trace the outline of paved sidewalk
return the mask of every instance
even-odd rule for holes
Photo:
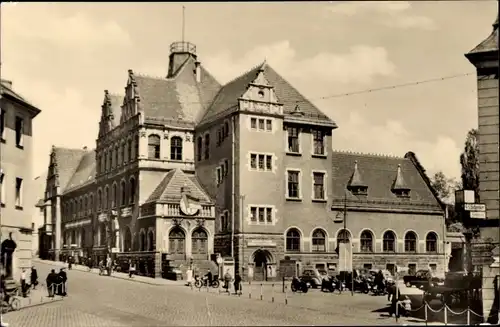
[[[109,276],[101,276],[104,277],[109,277],[128,280],[141,283],[160,286],[163,285],[175,285],[180,286],[185,285],[186,281],[175,281],[169,280],[162,278],[153,278],[141,276],[134,276],[130,278],[127,273],[114,272]],[[50,265],[67,268],[68,264],[63,262],[46,260],[36,259],[32,259],[33,263],[35,264],[38,262]],[[90,270],[85,266],[72,264],[72,270],[76,270],[95,274],[99,274],[99,268],[93,268]]]

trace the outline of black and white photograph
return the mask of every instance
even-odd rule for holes
[[[468,1],[71,2],[0,2],[0,292],[1,314],[0,327],[270,326],[397,325],[500,325],[500,249],[499,0]]]

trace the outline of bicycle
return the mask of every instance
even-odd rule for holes
[[[8,292],[7,293],[8,297],[8,301],[5,301],[5,296],[2,292],[1,299],[1,312],[4,313],[11,311],[16,311],[20,309],[21,305],[21,301],[19,297],[19,293],[20,291],[19,287],[16,287],[16,288]]]

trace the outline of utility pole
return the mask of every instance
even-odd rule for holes
[[[182,42],[184,42],[185,36],[185,6],[182,6]]]
[[[239,263],[241,266],[241,270],[243,276],[244,274],[244,268],[245,270],[244,263],[244,255],[245,239],[244,228],[245,220],[244,215],[245,211],[244,207],[245,195],[240,195],[240,226],[239,231],[241,234],[241,246],[240,244],[241,255],[239,255]]]
[[[344,266],[347,267],[347,243],[351,244],[352,243],[348,242],[347,227],[347,193],[345,190],[344,195],[344,207],[343,232],[344,254]],[[351,255],[351,284],[350,288],[352,297],[354,294],[354,271],[352,268],[352,253]],[[346,274],[344,274],[344,285],[346,282]],[[351,247],[352,249],[352,244]]]

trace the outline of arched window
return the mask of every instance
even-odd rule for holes
[[[115,208],[116,204],[117,206],[117,200],[116,202],[117,196],[117,188],[116,184],[114,184],[112,185],[111,200],[111,208]]]
[[[431,253],[437,252],[437,237],[436,233],[432,232],[429,232],[426,237],[426,252],[433,252]]]
[[[395,234],[391,231],[386,231],[383,236],[383,252],[395,252],[395,245],[396,239]]]
[[[405,252],[416,252],[417,244],[417,237],[415,233],[411,231],[410,231],[406,233],[404,243],[405,241]]]
[[[71,232],[71,245],[76,244],[76,232],[77,231],[73,230]]]
[[[148,137],[148,158],[156,159],[160,159],[160,140],[161,142],[160,136],[156,135],[151,135],[149,136]]]
[[[300,251],[301,238],[300,233],[297,229],[291,229],[287,232],[286,237],[286,250],[289,251],[296,251],[296,252]]]
[[[102,166],[103,166],[104,171],[107,171],[109,169],[108,164],[108,153],[106,152],[104,152],[104,154],[102,158],[103,162]]]
[[[123,163],[124,159],[124,154],[123,145],[121,144],[119,145],[118,146],[118,151],[117,166],[119,166]]]
[[[95,212],[94,211],[94,197],[92,193],[89,198],[89,204],[88,211],[91,213]]]
[[[183,142],[181,137],[176,136],[171,138],[171,160],[182,160],[182,158]]]
[[[192,254],[195,255],[206,255],[208,252],[208,237],[206,231],[201,228],[199,228],[192,232]]]
[[[106,166],[105,168],[106,162],[106,155],[105,153],[100,156],[100,173],[104,173],[102,172],[106,171]]]
[[[360,242],[361,249],[360,247],[361,252],[369,253],[373,252],[373,236],[371,232],[367,230],[366,230],[361,233]]]
[[[202,159],[202,138],[201,136],[197,138],[197,161],[201,161]]]
[[[205,136],[204,153],[204,157],[205,159],[209,159],[210,147],[210,134],[206,134]]]
[[[184,254],[185,252],[185,235],[183,231],[179,228],[175,228],[170,231],[169,236],[169,253],[174,254]]]
[[[126,185],[125,181],[121,181],[120,186],[121,195],[120,204],[122,206],[126,205],[126,199],[127,201],[126,194]]]
[[[102,191],[99,189],[97,192],[97,210],[99,211],[101,210],[102,200]]]
[[[135,178],[132,177],[130,180],[129,185],[129,203],[132,204],[134,203],[135,199],[136,191],[136,187]]]
[[[155,245],[154,232],[151,230],[149,230],[148,233],[148,237],[147,241],[148,245],[148,251],[154,251],[156,247]]]
[[[145,251],[146,249],[146,233],[143,231],[141,231],[139,237],[139,251]]]
[[[326,252],[326,235],[324,231],[320,229],[316,229],[313,233],[312,238],[312,252]]]
[[[344,243],[342,242],[349,243],[351,239],[350,231],[343,229],[339,231],[337,235],[337,248],[341,247],[340,246],[340,243]]]
[[[129,138],[129,140],[127,140],[127,144],[125,158],[126,161],[132,161],[132,142]]]
[[[109,188],[107,185],[104,190],[103,202],[102,205],[104,210],[106,210],[108,208],[109,198]]]

